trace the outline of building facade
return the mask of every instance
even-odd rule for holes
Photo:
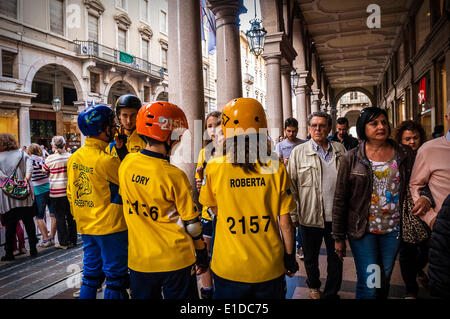
[[[102,103],[113,107],[117,98],[122,94],[131,93],[136,95],[144,102],[155,100],[167,100],[167,63],[168,41],[167,0],[22,0],[3,0],[0,5],[0,52],[2,60],[0,67],[0,131],[10,132],[18,138],[21,145],[28,145],[33,142],[48,146],[53,135],[65,135],[69,147],[80,145],[82,137],[76,125],[77,114],[90,103]],[[55,96],[61,101],[61,111],[55,111]]]

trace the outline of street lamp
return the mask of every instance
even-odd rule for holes
[[[257,57],[263,53],[264,49],[264,42],[267,31],[262,27],[262,20],[256,17],[256,0],[254,2],[255,14],[255,18],[250,21],[251,28],[246,33],[247,40],[249,45],[250,52],[254,54]]]
[[[295,93],[295,89],[297,89],[301,86],[299,84],[300,76],[296,71],[296,69],[295,69],[291,71],[291,75],[292,87],[294,89],[294,93]]]
[[[55,64],[55,78],[54,93],[54,97],[52,101],[52,105],[53,109],[56,113],[60,111],[61,109],[61,102],[57,95],[56,94],[56,84],[57,86],[56,77],[56,73],[57,67]]]

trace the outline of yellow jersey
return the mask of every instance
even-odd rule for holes
[[[128,267],[135,271],[150,273],[151,272],[162,272],[178,270],[194,264],[196,260],[194,244],[191,237],[186,231],[183,222],[198,217],[199,213],[193,201],[191,184],[183,171],[172,165],[161,154],[149,151],[145,149],[138,153],[127,154],[119,169],[120,192],[124,204],[123,211],[128,229],[129,246],[128,251]]]
[[[217,275],[228,280],[247,283],[258,283],[274,279],[284,274],[284,246],[281,239],[278,218],[281,215],[287,214],[296,208],[295,201],[290,189],[290,181],[285,166],[281,164],[277,167],[270,162],[267,167],[256,166],[257,172],[246,173],[238,166],[234,166],[223,156],[211,160],[207,163],[205,180],[200,192],[199,200],[202,205],[212,207],[217,206],[218,210],[211,269]],[[272,170],[272,174],[268,174],[264,169]]]
[[[146,142],[138,135],[136,130],[134,130],[129,137],[128,135],[127,137],[127,141],[126,146],[129,153],[134,153],[138,152],[146,147]],[[106,153],[107,153],[113,156],[118,156],[117,153],[115,146],[116,142],[112,141],[106,148]]]
[[[119,184],[118,171],[120,164],[119,158],[107,155],[104,150],[108,143],[97,139],[87,137],[83,146],[69,158],[67,166],[67,173],[68,177],[67,188],[67,195],[70,205],[72,214],[76,222],[78,232],[82,234],[97,235],[102,235],[116,233],[127,229],[124,217],[122,211],[122,202],[118,192]]]
[[[198,179],[202,179],[203,181],[203,177],[205,173],[205,169],[206,163],[207,162],[205,158],[205,148],[202,148],[200,152],[199,153],[197,165],[195,174],[195,178]],[[208,208],[207,206],[203,206],[202,209],[201,217],[204,219],[211,221],[213,221],[208,213]],[[197,170],[199,167],[203,167],[204,168],[203,172],[203,176],[200,176]]]

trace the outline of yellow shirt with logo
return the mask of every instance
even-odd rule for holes
[[[127,136],[127,141],[126,146],[129,153],[134,153],[138,152],[146,147],[146,142],[138,135],[136,130],[134,130],[130,136]],[[118,156],[117,153],[115,146],[115,140],[106,147],[106,153],[107,153],[113,156]]]
[[[123,214],[127,223],[129,244],[128,251],[128,267],[135,271],[148,273],[153,272],[162,272],[178,270],[189,266],[195,263],[195,250],[192,238],[185,230],[183,221],[191,220],[198,217],[199,213],[193,201],[191,184],[183,171],[172,165],[160,154],[143,149],[140,153],[127,154],[119,169],[120,192],[123,202]]]
[[[87,137],[83,146],[69,158],[67,166],[67,173],[68,177],[67,188],[67,195],[70,205],[72,214],[76,222],[78,232],[82,234],[97,235],[102,235],[116,233],[127,229],[124,217],[123,217],[121,200],[118,191],[119,180],[118,177],[118,170],[120,165],[120,161],[118,157],[114,157],[105,153],[105,148],[108,143],[97,139]]]
[[[233,281],[249,283],[258,283],[274,279],[284,274],[284,246],[281,239],[278,221],[278,216],[286,214],[295,209],[296,205],[290,189],[290,180],[287,174],[285,166],[277,162],[278,166],[269,162],[268,166],[263,168],[257,164],[257,173],[246,173],[238,166],[234,166],[225,160],[225,156],[210,160],[206,167],[206,176],[200,194],[199,200],[202,205],[213,207],[218,206],[217,220],[211,269],[217,276]]]

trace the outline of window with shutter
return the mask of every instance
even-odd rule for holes
[[[160,31],[164,33],[167,33],[167,16],[166,12],[162,11],[160,11]]]
[[[141,0],[141,19],[144,21],[149,21],[149,1],[147,0]]]
[[[142,39],[142,59],[148,61],[149,59],[148,55],[149,49],[149,41],[147,40]]]
[[[166,48],[162,48],[161,54],[162,52],[162,59],[161,57],[162,62],[162,66],[165,68],[167,68],[167,50]]]
[[[118,49],[125,52],[126,50],[126,30],[124,30],[120,28],[118,28]]]
[[[50,29],[51,31],[62,35],[64,34],[63,19],[63,0],[50,0]]]
[[[19,0],[1,0],[0,3],[0,14],[16,19],[17,19],[17,1]]]
[[[98,42],[98,21],[99,19],[97,17],[90,14],[88,16],[88,40]]]

